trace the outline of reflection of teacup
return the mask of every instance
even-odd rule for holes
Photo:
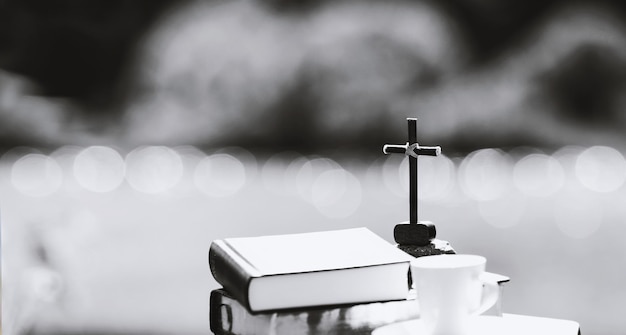
[[[470,317],[483,313],[495,304],[498,298],[499,291],[497,282],[489,279],[484,275],[486,260],[483,256],[454,254],[419,257],[411,262],[411,269],[420,308],[420,316],[427,335],[462,335],[467,334]]]

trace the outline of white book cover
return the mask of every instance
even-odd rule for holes
[[[408,280],[411,257],[365,227],[348,229],[297,234],[234,238],[230,238],[214,241],[212,273],[216,279],[220,283],[252,311],[260,311],[276,309],[396,300],[406,299],[410,290]]]

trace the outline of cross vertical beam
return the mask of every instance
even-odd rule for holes
[[[409,154],[409,190],[410,218],[409,223],[418,224],[418,162],[417,155],[413,156]],[[417,142],[417,118],[407,118],[408,128],[408,144],[410,145]]]

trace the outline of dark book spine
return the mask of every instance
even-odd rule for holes
[[[210,330],[216,335],[236,335],[233,331],[233,312],[231,304],[223,299],[226,294],[223,290],[213,290],[210,295],[209,312],[209,316]]]
[[[289,334],[284,332],[278,331],[272,327],[272,318],[278,318],[279,314],[275,313],[265,313],[253,314],[242,305],[230,294],[223,289],[216,289],[211,292],[210,299],[210,309],[209,313],[210,323],[210,330],[216,335],[246,335]],[[290,324],[296,320],[290,320]]]
[[[211,273],[217,282],[223,286],[226,290],[245,307],[251,310],[250,305],[248,291],[252,277],[234,258],[234,257],[225,250],[226,246],[218,242],[213,242],[210,247],[208,258]]]
[[[211,332],[216,335],[228,335],[228,331],[223,328],[222,323],[227,322],[232,320],[232,314],[227,306],[223,308],[225,306],[222,301],[222,295],[218,290],[214,290],[210,292],[209,307],[209,323]]]

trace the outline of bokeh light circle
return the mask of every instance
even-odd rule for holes
[[[559,161],[552,157],[544,154],[531,154],[522,158],[515,164],[513,172],[513,180],[516,187],[526,195],[538,197],[546,197],[555,193],[563,186],[565,178],[565,172]]]
[[[241,162],[245,170],[246,178],[249,181],[256,179],[259,169],[257,158],[253,153],[246,149],[239,147],[234,146],[232,147],[225,147],[214,153],[217,154],[226,154],[231,156],[240,162]]]
[[[13,165],[21,158],[29,154],[43,154],[40,150],[34,148],[23,146],[18,146],[12,148],[8,150],[0,156],[0,182],[4,182],[9,185],[11,184],[12,172]]]
[[[42,197],[47,196],[59,190],[63,182],[63,171],[55,160],[45,155],[37,153],[31,153],[19,158],[13,165],[11,171],[11,182],[16,189],[23,194],[35,197]]]
[[[419,199],[430,200],[442,199],[447,196],[454,185],[454,181],[456,176],[456,171],[454,163],[446,155],[441,155],[436,157],[426,156],[418,158],[418,193]],[[409,179],[408,174],[409,172],[407,168],[406,173],[402,170],[401,175],[405,180]],[[408,163],[402,165],[408,167]]]
[[[293,195],[297,194],[296,181],[296,175],[300,168],[308,159],[295,152],[288,151],[275,154],[265,161],[260,171],[263,184],[267,190],[275,194],[284,195]]]
[[[558,228],[566,235],[575,239],[583,239],[590,236],[598,230],[603,222],[604,217],[604,213],[603,209],[597,201],[592,201],[583,194],[575,193],[564,196],[558,198],[553,208],[553,217]]]
[[[361,204],[362,194],[360,182],[353,174],[341,168],[337,169],[333,169],[322,172],[315,180],[311,188],[311,202],[318,211],[327,217],[332,218],[344,218],[353,214]]]
[[[126,178],[131,187],[138,191],[145,193],[152,194],[164,192],[171,189],[179,183],[182,177],[183,171],[183,163],[178,153],[168,147],[160,146],[147,146],[137,148],[129,153],[126,158]]]
[[[125,174],[125,163],[123,157],[113,148],[102,146],[91,146],[83,150],[75,157],[73,166],[74,176],[79,185],[87,190],[100,193],[109,192],[118,188],[124,180]]]
[[[495,200],[502,196],[511,183],[511,170],[512,164],[510,158],[503,151],[496,149],[482,149],[469,154],[462,162],[459,169],[459,183],[464,193],[473,200],[484,201]]]
[[[341,169],[340,165],[331,159],[326,158],[317,157],[306,161],[300,167],[295,177],[295,180],[298,194],[305,200],[308,202],[312,202],[313,194],[313,186],[317,178],[325,172],[335,169]]]
[[[77,155],[82,152],[86,148],[79,146],[71,145],[67,145],[59,148],[51,152],[49,156],[55,160],[59,165],[63,171],[73,171],[74,167],[74,163]],[[74,175],[67,175],[68,179]]]
[[[176,146],[172,148],[179,156],[181,160],[183,168],[182,178],[176,187],[179,194],[184,194],[188,192],[194,192],[198,190],[198,188],[193,179],[193,176],[197,166],[207,155],[203,150],[191,145],[182,145],[180,146]]]
[[[235,157],[228,154],[215,154],[207,157],[200,161],[196,167],[193,177],[195,184],[199,190],[208,195],[216,197],[224,197],[234,195],[246,185],[246,172],[244,164]]]
[[[576,176],[583,186],[593,191],[603,193],[612,192],[622,187],[626,179],[626,161],[624,157],[620,152],[613,148],[605,146],[593,146],[583,151],[577,158],[575,168]]]
[[[408,171],[409,165],[407,156],[394,155],[390,155],[386,157],[381,170],[383,182],[387,189],[397,196],[404,197],[408,194],[409,188],[409,178]]]
[[[496,200],[482,201],[477,203],[479,213],[482,219],[490,225],[497,228],[510,228],[516,226],[522,221],[523,215],[526,209],[526,199],[508,194],[509,195],[494,199]]]
[[[193,173],[198,163],[207,156],[203,151],[198,148],[194,146],[188,145],[182,145],[184,146],[179,146],[172,148],[180,157],[183,164],[184,169],[185,173]]]

